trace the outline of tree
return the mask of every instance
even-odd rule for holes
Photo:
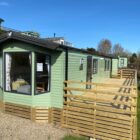
[[[104,39],[100,41],[97,47],[97,51],[100,53],[105,54],[110,54],[111,52],[112,45],[111,41],[107,39]]]
[[[140,79],[140,50],[137,54],[137,69],[138,79]]]
[[[116,56],[123,56],[124,54],[124,48],[118,43],[114,45],[112,51],[112,53]]]
[[[137,63],[137,54],[135,53],[134,52],[130,58],[130,63],[134,63],[133,64]]]
[[[97,52],[95,48],[87,48],[87,52],[88,51],[94,54],[98,54],[98,50]]]
[[[0,29],[0,35],[4,33],[5,33],[5,31]]]

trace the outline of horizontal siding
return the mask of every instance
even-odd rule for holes
[[[109,71],[105,71],[104,69],[105,65],[105,61],[104,58],[96,56],[93,56],[93,59],[98,59],[98,69],[97,73],[92,75],[92,82],[102,83],[103,82],[106,80],[108,80],[110,78],[111,64],[111,59],[109,59],[110,61],[110,70]]]
[[[51,97],[50,93],[44,93],[42,94],[33,96],[33,99],[32,106],[44,106],[51,107]]]
[[[52,76],[51,87],[51,103],[52,107],[55,107],[62,108],[63,104],[63,90],[64,84],[63,84],[65,76],[65,53],[63,52],[61,53],[56,53],[53,55],[52,62],[52,69],[51,73],[52,71],[51,78]]]
[[[86,81],[87,69],[87,55],[81,54],[79,52],[79,54],[75,52],[70,52],[68,55],[68,80],[72,80],[81,81],[85,82]],[[83,66],[83,70],[80,70],[80,61],[83,57],[84,61]]]
[[[18,104],[26,105],[30,105],[31,107],[32,103],[32,96],[28,95],[16,94],[12,93],[4,92],[4,102],[8,102]]]
[[[112,59],[112,76],[117,76],[118,72],[118,59]]]

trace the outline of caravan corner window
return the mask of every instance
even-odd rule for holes
[[[36,69],[35,76],[36,74],[35,79],[35,84],[36,82],[35,86],[36,84],[35,88],[35,92],[36,94],[45,93],[50,91],[50,56],[45,54],[40,53],[36,53]]]
[[[5,84],[5,91],[8,92],[25,94],[30,95],[31,93],[31,53],[27,52],[7,52],[3,54],[5,58],[4,60],[5,64],[4,74]]]

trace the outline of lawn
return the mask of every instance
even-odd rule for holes
[[[138,129],[137,127],[138,133],[138,140],[140,140],[140,84],[139,86],[138,99],[138,125],[137,123]]]

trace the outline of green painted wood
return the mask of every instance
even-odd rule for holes
[[[52,75],[51,81],[52,79],[51,84],[51,106],[54,107],[62,108],[63,106],[63,98],[64,90],[63,92],[64,84],[65,83],[63,83],[65,79],[65,52],[59,52],[61,53],[56,52],[53,54],[52,61],[52,69],[51,73],[52,71],[51,77]]]
[[[68,57],[68,80],[74,80],[84,82],[86,81],[87,69],[87,55],[85,54],[80,53],[76,52],[69,52]],[[83,57],[83,70],[80,70],[80,61]]]
[[[112,59],[112,76],[117,76],[118,74],[118,59]]]
[[[32,96],[20,94],[17,94],[9,92],[5,92],[3,93],[4,95],[4,99],[3,100],[4,102],[8,102],[17,104],[26,105],[32,106]]]
[[[87,55],[85,54],[80,53],[71,51],[70,53],[69,51],[68,58],[68,80],[71,80],[84,82],[88,79],[86,79],[87,73]],[[72,84],[69,86],[74,87],[86,88],[86,86],[81,85],[77,84],[79,85],[75,84]],[[82,58],[83,60],[83,69],[80,69],[80,62]],[[80,94],[82,92],[75,91],[74,93],[76,94]]]
[[[2,78],[2,67],[3,69],[2,64],[2,53],[0,53],[0,99],[1,101],[3,97],[3,93],[2,89],[3,85]]]
[[[111,65],[110,68],[108,71],[105,71],[104,67],[105,69],[105,61],[103,57],[97,56],[93,56],[93,59],[98,59],[98,68],[97,73],[92,75],[92,82],[97,82],[98,83],[103,82],[109,79],[110,77]],[[109,61],[110,59],[110,65],[111,63],[111,59],[108,58]]]
[[[118,63],[119,68],[126,68],[128,64],[128,59],[125,57],[119,57],[119,63],[118,61],[119,65]],[[122,66],[121,62],[121,58],[122,59],[124,60],[124,64]]]

